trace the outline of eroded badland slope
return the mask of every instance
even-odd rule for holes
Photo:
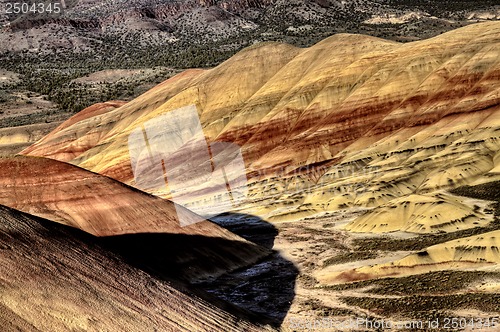
[[[306,317],[309,312],[325,311],[345,318],[363,315],[374,318],[404,319],[419,314],[428,318],[443,315],[492,317],[498,295],[499,223],[488,197],[477,195],[459,196],[465,185],[497,193],[500,167],[500,23],[488,22],[469,26],[423,41],[401,44],[366,36],[338,34],[306,49],[275,43],[260,44],[243,50],[227,61],[210,70],[191,69],[172,78],[117,109],[73,119],[24,151],[25,155],[46,157],[70,163],[139,188],[142,176],[151,176],[147,167],[135,167],[130,152],[141,137],[132,133],[163,127],[164,115],[194,104],[207,143],[230,142],[241,147],[249,194],[230,211],[257,216],[274,224],[280,230],[274,245],[300,269],[295,299],[289,313],[290,317]],[[187,208],[218,205],[216,190],[199,174],[193,171],[184,190],[193,194]],[[180,176],[207,163],[206,155],[191,149],[192,141],[177,149],[170,173]],[[156,181],[144,190],[163,198],[175,197],[163,181]],[[171,130],[172,137],[186,135],[180,125],[178,130]],[[159,147],[167,150],[175,146],[174,139]],[[232,156],[228,151],[218,151],[214,158]],[[225,176],[232,181],[241,174],[228,172]],[[153,141],[165,133],[159,133],[147,138]]]
[[[0,303],[0,321],[3,331],[63,331],[76,330],[95,331],[116,330],[139,331],[202,331],[213,330],[224,331],[258,331],[269,330],[264,326],[259,326],[232,315],[197,297],[180,292],[174,284],[156,279],[140,270],[124,263],[122,259],[98,246],[94,237],[77,230],[0,206],[0,263],[2,270],[0,281],[2,296]]]
[[[250,265],[270,253],[266,250],[169,201],[149,195],[111,179],[65,163],[45,158],[17,156],[0,159],[0,204],[28,213],[80,229],[94,235],[109,239],[111,249],[123,254],[150,270],[160,274],[190,281],[212,277],[240,267]]]
[[[305,50],[281,44],[265,44],[246,49],[216,68],[209,70],[190,70],[166,81],[147,93],[121,107],[104,113],[86,116],[63,125],[22,153],[66,161],[130,184],[135,185],[129,152],[131,132],[146,123],[151,124],[163,114],[188,105],[196,105],[205,136],[209,142],[222,141],[237,143],[241,148],[249,180],[250,196],[240,211],[256,214],[270,221],[291,220],[344,208],[367,207],[374,210],[348,225],[350,231],[383,232],[401,230],[423,233],[468,228],[472,222],[485,222],[481,211],[470,211],[460,199],[438,191],[469,184],[491,181],[498,177],[499,89],[500,64],[499,60],[500,24],[493,22],[470,26],[421,42],[399,44],[365,36],[336,35]],[[188,157],[194,165],[205,161],[185,149],[177,152],[180,161]],[[168,189],[154,188],[149,192],[169,198]],[[198,199],[211,199],[209,194]]]

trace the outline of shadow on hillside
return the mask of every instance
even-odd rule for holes
[[[210,283],[202,283],[206,290],[220,297],[249,311],[271,317],[281,326],[295,296],[295,283],[299,271],[293,263],[281,256],[279,252],[273,250],[272,254],[254,265],[231,272]],[[238,235],[267,249],[272,250],[278,231],[275,226],[255,216],[243,214],[227,213],[210,219],[214,222]]]
[[[268,324],[280,326],[295,296],[294,289],[298,271],[294,264],[285,259],[277,252],[272,250],[274,239],[278,233],[275,227],[255,216],[238,214],[225,214],[212,219],[216,223],[253,243],[238,242],[225,239],[192,235],[146,233],[148,234],[130,234],[97,239],[98,243],[106,249],[118,254],[128,263],[145,271],[161,279],[174,282],[185,291],[196,294],[213,304],[239,317],[247,319],[255,323]],[[222,301],[214,300],[214,295]],[[231,273],[223,274],[231,269]],[[237,266],[247,266],[241,269]]]
[[[273,225],[256,216],[246,214],[232,213],[225,213],[209,219],[213,222],[240,236],[249,241],[271,250],[274,245],[274,240],[278,233],[277,228]]]
[[[34,267],[50,262],[49,267],[44,269],[45,277],[53,276],[70,285],[75,267],[84,276],[95,280],[97,286],[108,262],[109,273],[138,273],[129,266],[138,267],[167,282],[173,287],[189,295],[194,295],[242,320],[249,321],[259,325],[273,325],[278,323],[274,320],[243,309],[218,298],[198,287],[189,285],[177,279],[179,274],[189,275],[194,270],[206,271],[215,269],[210,265],[220,268],[230,262],[239,259],[234,257],[216,257],[217,253],[227,255],[227,251],[244,252],[248,249],[254,255],[256,246],[250,243],[198,236],[167,234],[142,234],[103,238],[99,238],[75,228],[23,213],[0,205],[0,252],[5,250],[9,251],[19,247],[29,254],[24,258],[22,250],[14,254],[26,259],[26,265],[30,259],[41,258],[42,262],[35,262]],[[120,282],[143,280],[136,285],[123,285],[123,295],[135,297],[134,286],[140,291],[148,288],[147,280],[132,277],[128,279],[126,274]],[[153,293],[164,299],[169,297],[168,293]],[[100,259],[95,271],[92,264]],[[156,298],[150,298],[152,304],[156,302]],[[174,250],[187,249],[178,253]],[[82,291],[76,287],[74,292]],[[155,288],[155,282],[150,285]],[[200,317],[205,313],[199,312]],[[50,304],[46,309],[50,311]]]

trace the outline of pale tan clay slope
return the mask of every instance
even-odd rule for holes
[[[369,266],[364,266],[356,269],[340,272],[331,272],[327,267],[319,272],[315,275],[321,283],[338,283],[380,278],[383,277],[396,277],[445,270],[482,269],[494,270],[499,271],[500,255],[500,231],[494,231],[479,235],[450,241],[429,247],[425,250],[407,256],[402,259],[388,263]]]
[[[500,146],[500,22],[490,22],[468,26],[425,41],[401,44],[365,36],[341,34],[333,36],[307,49],[299,49],[276,43],[258,45],[242,51],[221,65],[211,70],[191,70],[170,79],[129,103],[108,113],[74,123],[47,137],[23,152],[30,155],[45,156],[66,161],[135,186],[128,149],[128,138],[132,131],[160,115],[188,105],[196,105],[207,141],[229,141],[241,145],[249,179],[249,199],[237,209],[243,212],[257,215],[272,222],[294,220],[340,209],[366,207],[375,209],[347,226],[350,231],[386,232],[401,229],[417,232],[435,232],[469,228],[489,221],[460,198],[442,197],[435,191],[499,179],[498,154]],[[201,185],[191,190],[205,189],[204,195],[192,203],[215,202],[203,180]],[[402,214],[402,204],[417,197],[419,208]],[[205,163],[187,149],[178,153],[194,162]],[[168,190],[157,188],[150,191],[162,197],[171,197]],[[464,216],[471,216],[462,225],[449,226]],[[428,208],[432,208],[437,218],[425,215]],[[74,149],[75,136],[84,148]],[[386,225],[390,213],[397,224]],[[459,214],[444,213],[459,206]],[[399,206],[393,211],[388,211],[391,206]]]
[[[93,243],[93,237],[85,233],[0,206],[0,265],[2,269],[0,284],[2,295],[0,299],[0,322],[2,331],[50,331],[54,332],[79,331],[173,331],[267,331],[272,329],[266,326],[258,326],[222,310],[212,304],[198,298],[183,293],[170,283],[153,278],[142,271],[124,263],[118,256],[109,253]]]

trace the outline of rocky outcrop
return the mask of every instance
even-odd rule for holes
[[[140,233],[164,233],[200,235],[238,239],[235,235],[208,221],[202,220],[194,214],[177,206],[173,203],[141,192],[109,178],[93,173],[72,165],[44,158],[16,156],[0,159],[2,188],[0,199],[1,204],[81,229],[98,236],[105,236]],[[186,227],[180,223],[185,220]],[[145,215],[149,218],[141,217]]]
[[[93,30],[98,29],[101,27],[99,22],[94,20],[79,19],[57,18],[39,18],[31,19],[28,18],[24,19],[17,20],[10,24],[11,31],[16,31],[25,30],[42,27],[42,26],[51,24],[63,26],[68,26],[79,29],[89,30]]]

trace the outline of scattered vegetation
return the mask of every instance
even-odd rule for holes
[[[458,195],[471,197],[485,200],[496,201],[497,203],[493,205],[496,217],[500,217],[500,180],[474,186],[464,186],[450,191],[454,194]]]
[[[306,288],[311,288],[317,285],[318,281],[314,277],[309,274],[305,273],[300,273],[297,278]]]
[[[350,283],[326,286],[322,288],[338,291],[358,289],[359,290],[370,286],[369,293],[385,295],[435,295],[436,292],[443,293],[458,292],[468,287],[472,284],[488,279],[496,279],[500,280],[500,273],[496,272],[474,271],[440,271],[403,277],[374,279]]]
[[[331,257],[327,259],[323,262],[323,267],[325,267],[331,265],[339,264],[363,260],[372,259],[377,257],[377,255],[376,251],[349,251],[351,252],[346,252],[333,257]]]
[[[70,116],[69,114],[56,109],[50,109],[46,110],[42,110],[36,113],[18,116],[12,117],[0,118],[0,128],[4,128],[20,126],[32,124],[37,123],[46,123],[66,120]]]
[[[301,307],[306,310],[314,311],[318,316],[323,317],[328,317],[349,316],[358,316],[357,313],[347,308],[331,307],[323,305],[321,301],[316,299],[309,299],[301,302]]]
[[[347,304],[374,311],[383,316],[389,316],[396,315],[426,321],[438,318],[446,318],[451,316],[446,310],[466,309],[468,310],[475,309],[487,312],[497,312],[500,299],[500,294],[468,293],[470,294],[458,294],[446,295],[424,296],[418,295],[395,298],[352,297],[345,297],[341,299]]]
[[[376,238],[370,238],[356,239],[352,242],[357,251],[358,250],[365,251],[375,250],[388,251],[414,251],[421,250],[430,246],[449,241],[461,238],[473,236],[500,229],[500,220],[497,218],[485,227],[476,227],[469,229],[450,233],[430,234],[423,234],[411,238],[399,239],[393,237],[387,236]]]
[[[403,239],[397,239],[390,236],[386,236],[379,238],[370,238],[356,239],[352,242],[357,251],[383,250],[384,251],[417,251],[433,245],[461,238],[482,234],[500,229],[500,180],[475,186],[465,186],[450,191],[454,194],[492,201],[496,201],[491,207],[496,218],[489,224],[483,227],[475,227],[470,229],[447,233],[431,234],[423,234],[415,237]]]

